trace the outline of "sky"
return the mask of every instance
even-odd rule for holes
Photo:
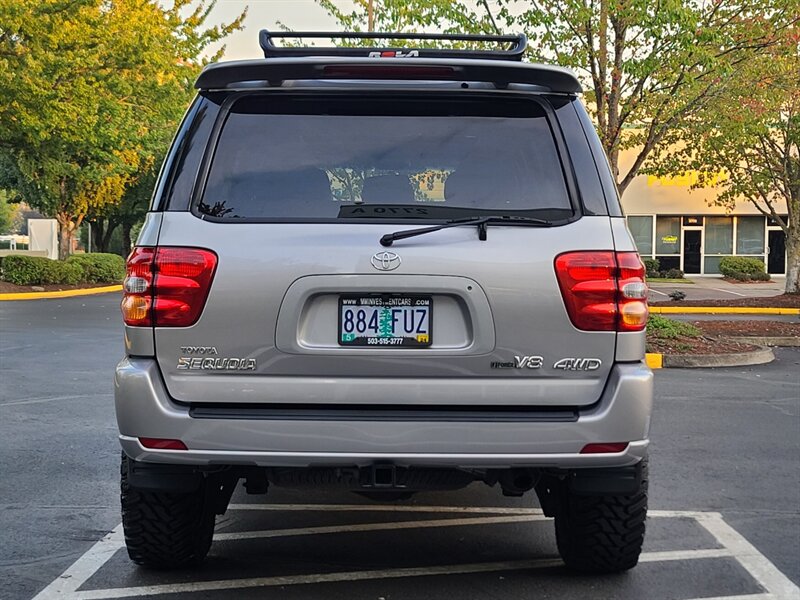
[[[216,24],[230,21],[240,14],[245,7],[249,7],[243,30],[233,33],[225,42],[226,47],[225,60],[234,60],[263,57],[258,41],[258,32],[263,28],[278,29],[277,22],[280,21],[293,30],[325,30],[336,29],[336,22],[313,0],[219,0],[209,18],[208,24]],[[353,6],[351,2],[344,0],[336,3],[343,8]]]

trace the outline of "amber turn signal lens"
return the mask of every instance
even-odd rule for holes
[[[147,321],[150,307],[150,298],[142,296],[125,296],[122,302],[121,307],[124,319],[127,324],[133,325],[140,322]]]
[[[642,302],[628,302],[620,306],[621,321],[625,327],[633,328],[646,326],[648,317],[648,309],[646,303]]]

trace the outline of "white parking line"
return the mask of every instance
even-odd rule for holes
[[[350,532],[366,532],[386,530],[395,530],[429,528],[494,524],[547,520],[543,515],[518,515],[514,516],[482,517],[456,519],[437,519],[417,521],[408,521],[389,523],[384,522],[334,526],[325,526],[277,530],[253,531],[215,534],[214,539],[220,541],[255,539]]]
[[[651,287],[647,290],[653,293],[658,294],[664,296],[668,296],[668,294],[666,293],[661,292]]]
[[[407,513],[411,512],[444,513],[450,514],[465,513],[512,514],[531,515],[543,515],[542,509],[533,508],[493,507],[466,507],[430,505],[376,505],[354,504],[328,505],[306,504],[248,504],[229,504],[229,510],[294,511],[305,511],[366,512],[400,512]]]
[[[250,588],[462,574],[545,568],[564,564],[560,559],[550,558],[527,560],[358,571],[206,581],[104,589],[80,590],[83,585],[109,561],[125,544],[120,524],[82,556],[59,577],[38,594],[33,600],[50,600],[56,598],[83,600],[151,596],[161,594],[183,593]],[[327,505],[231,504],[230,510],[334,511],[349,512],[417,512],[458,514],[471,513],[508,515],[345,525],[215,534],[215,541],[284,537],[291,536],[455,526],[468,526],[545,520],[539,509],[499,507],[482,507]],[[691,511],[653,511],[648,512],[650,518],[687,518],[695,520],[715,538],[722,548],[652,552],[644,552],[639,559],[642,563],[722,558],[734,558],[765,591],[764,593],[708,598],[702,600],[782,600],[800,597],[800,589],[739,533],[724,521],[720,513]]]
[[[731,294],[742,297],[746,297],[746,294],[741,293],[728,290],[720,288],[708,288],[713,290]]]
[[[712,534],[721,545],[731,550],[741,564],[761,586],[779,598],[800,598],[800,589],[779,570],[745,538],[723,520],[722,516],[718,513],[710,513],[703,518],[698,520],[699,524]]]

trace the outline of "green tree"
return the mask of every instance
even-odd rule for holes
[[[416,32],[431,30],[453,33],[466,32],[493,33],[495,29],[490,15],[485,12],[475,11],[465,2],[446,0],[362,0],[353,0],[350,11],[340,7],[344,3],[333,0],[317,0],[318,4],[328,12],[337,22],[340,30],[361,32],[371,30],[387,32]],[[368,41],[352,42],[363,45],[369,45]],[[372,6],[372,18],[370,18],[370,6]]]
[[[569,0],[554,2],[512,0],[504,4],[501,14],[508,24],[521,26],[531,37],[533,58],[573,68],[586,82],[586,99],[595,117],[597,129],[621,194],[644,167],[651,163],[654,149],[673,142],[673,133],[689,122],[716,98],[726,93],[727,82],[763,51],[777,43],[780,33],[797,21],[800,10],[798,0],[719,0],[699,3],[682,0],[663,0],[657,3],[628,0]],[[636,155],[632,164],[623,170],[619,161],[620,150],[636,147]],[[522,7],[524,11],[516,17],[510,9]]]
[[[12,232],[17,222],[17,218],[19,210],[19,205],[10,203],[8,199],[9,195],[7,191],[0,189],[0,234],[7,234]]]
[[[659,174],[679,174],[688,169],[695,169],[701,174],[696,187],[714,185],[723,188],[715,202],[732,210],[737,201],[745,200],[779,224],[786,236],[787,270],[785,289],[786,293],[800,293],[800,158],[800,78],[799,27],[787,33],[783,43],[765,52],[728,86],[727,93],[705,108],[690,125],[678,131],[681,143],[672,150],[663,150],[658,155]]]
[[[227,25],[208,27],[204,24],[214,3],[175,0],[167,9],[154,0],[0,0],[0,151],[11,164],[2,183],[16,190],[31,206],[57,219],[60,226],[60,251],[63,257],[71,251],[73,235],[89,212],[100,213],[104,207],[118,203],[127,189],[155,167],[191,93],[191,83],[203,62],[200,57],[205,48],[240,27],[244,14]],[[194,5],[188,18],[181,16]]]

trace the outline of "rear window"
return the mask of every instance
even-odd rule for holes
[[[308,97],[286,98],[253,95],[235,101],[220,131],[198,212],[209,216],[226,219],[246,218],[265,219],[450,218],[491,214],[527,215],[557,219],[569,218],[573,213],[560,158],[544,109],[534,100],[492,102],[455,99],[363,97],[357,99]]]

